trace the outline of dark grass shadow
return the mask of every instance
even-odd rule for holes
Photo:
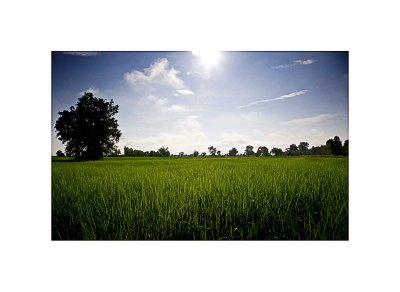
[[[79,160],[76,160],[72,158],[68,157],[52,157],[51,160],[52,164],[53,162],[56,163],[64,163],[79,162]]]

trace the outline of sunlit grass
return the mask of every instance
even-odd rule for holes
[[[238,158],[121,158],[84,162],[53,162],[52,177],[52,239],[215,239],[348,239],[348,158]]]

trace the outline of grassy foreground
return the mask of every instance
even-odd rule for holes
[[[218,158],[129,158],[119,157],[87,162],[71,162],[64,160],[53,160],[52,165],[52,239],[123,239],[216,239],[329,239],[348,240],[348,158],[303,157],[293,158],[258,158],[254,157]]]

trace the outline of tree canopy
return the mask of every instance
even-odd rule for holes
[[[267,156],[269,155],[269,151],[267,147],[265,146],[259,146],[256,153],[256,156]]]
[[[215,156],[215,155],[217,151],[217,149],[213,146],[209,146],[211,147],[208,147],[209,153],[212,155],[210,156]]]
[[[341,155],[343,154],[343,150],[342,143],[339,137],[337,136],[335,136],[334,139],[330,139],[326,142],[326,146],[327,146],[330,148],[332,155]]]
[[[279,148],[274,147],[273,149],[272,147],[271,153],[275,155],[276,156],[284,155],[283,154],[283,150]]]
[[[249,145],[247,147],[246,145],[245,154],[245,155],[250,156],[248,155],[253,155],[255,154],[253,150],[254,148],[253,146]]]
[[[69,110],[65,110],[58,113],[59,117],[55,125],[57,137],[64,144],[66,144],[65,151],[67,155],[73,156],[76,160],[85,159],[99,159],[104,155],[116,151],[116,144],[121,136],[121,132],[118,128],[118,123],[114,116],[118,111],[118,105],[114,105],[113,100],[108,101],[94,96],[92,92],[85,92],[83,96],[79,98],[75,106],[71,106]]]
[[[238,152],[239,151],[235,148],[231,148],[233,149],[229,150],[228,155],[231,156],[236,156]]]

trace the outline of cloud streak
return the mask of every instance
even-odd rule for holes
[[[294,61],[290,64],[283,64],[281,65],[273,66],[274,69],[283,69],[292,67],[300,65],[308,65],[312,64],[316,62],[316,60],[312,59],[309,59],[305,60],[296,60]]]
[[[267,103],[280,100],[283,100],[296,97],[297,96],[302,95],[308,92],[310,90],[299,90],[301,91],[294,92],[284,95],[271,99],[265,99],[259,100],[249,103],[246,105],[240,106],[236,108],[237,110],[243,108],[249,107],[262,103]]]
[[[286,122],[282,123],[283,125],[300,126],[312,124],[320,123],[333,118],[336,117],[336,114],[320,114],[320,115],[303,118],[291,120]]]
[[[180,89],[175,91],[181,95],[187,95],[185,96],[190,95],[194,95],[194,92],[190,90],[186,89]]]

